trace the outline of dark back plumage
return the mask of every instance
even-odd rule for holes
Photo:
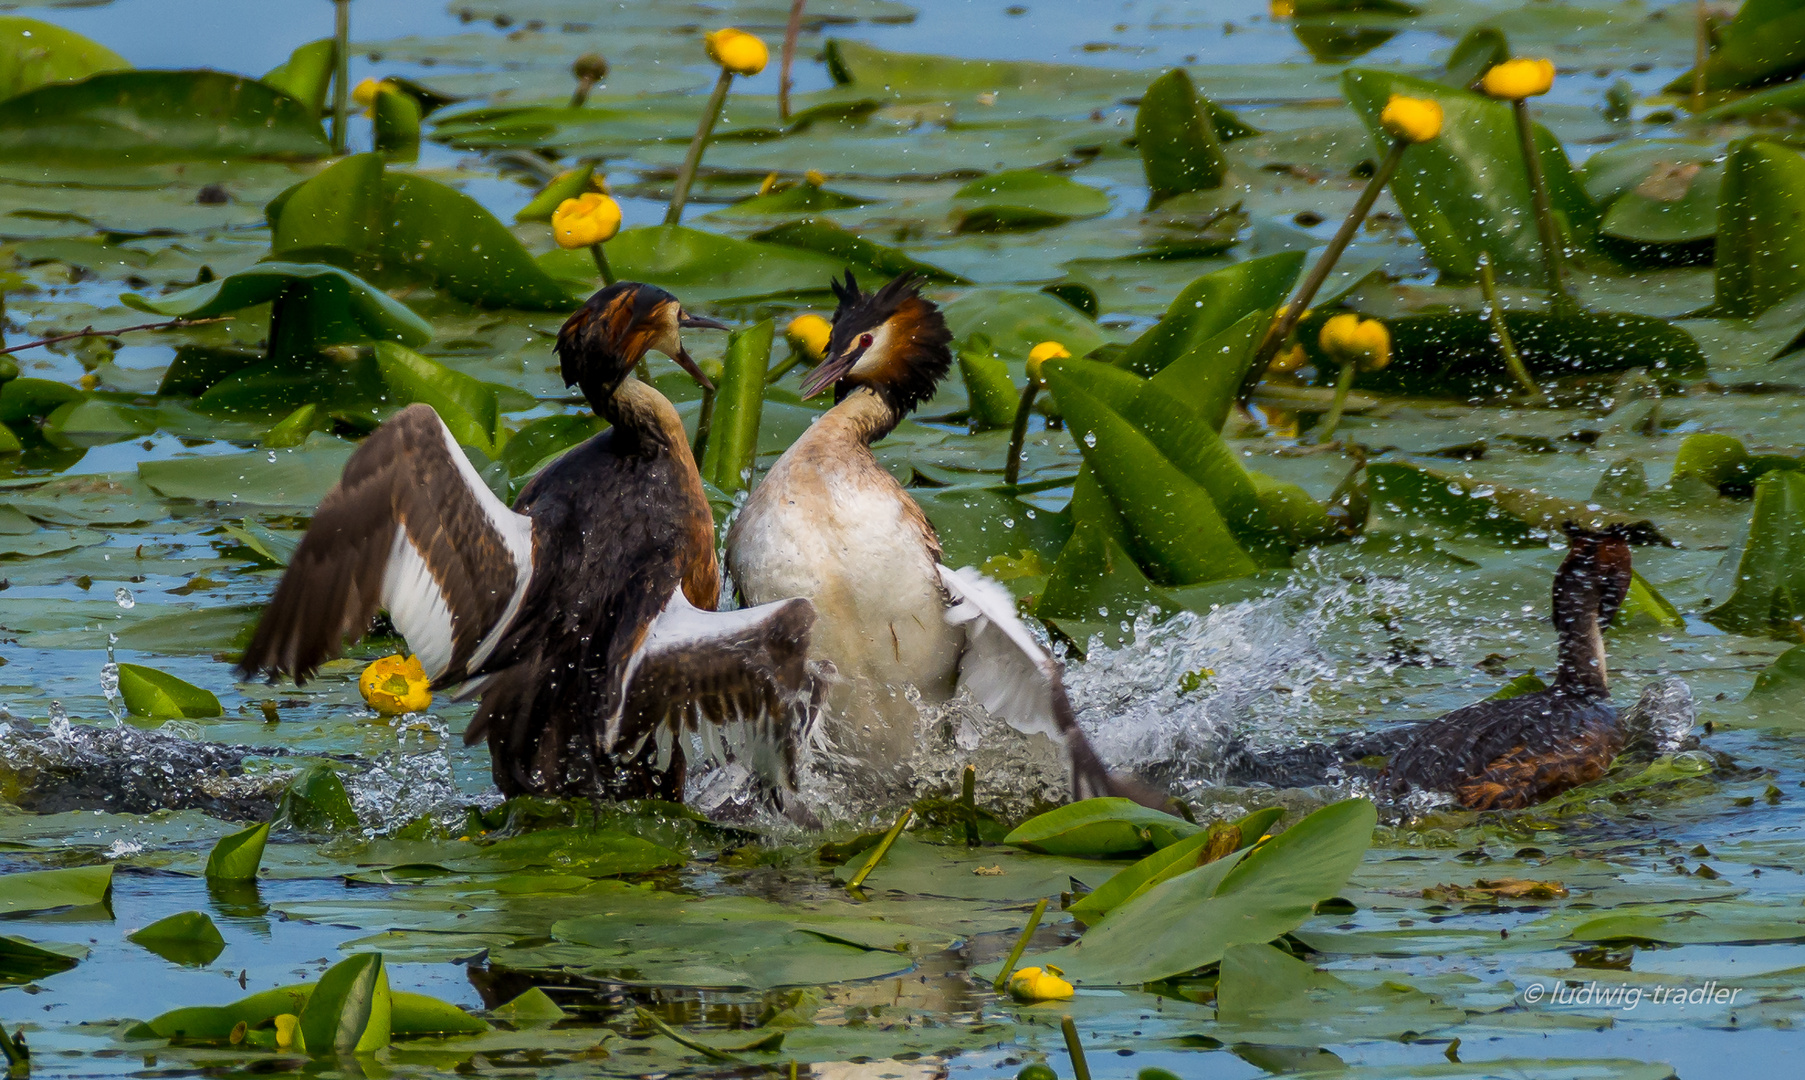
[[[892,342],[881,366],[848,372],[835,386],[836,401],[857,387],[870,387],[901,417],[932,397],[953,363],[950,348],[952,335],[938,306],[920,295],[921,277],[905,272],[870,294],[861,291],[850,269],[843,280],[830,283],[838,302],[827,352],[828,357],[842,356],[863,334],[874,333],[888,322],[892,329]]]

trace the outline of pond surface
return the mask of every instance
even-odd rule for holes
[[[1684,679],[1697,706],[1699,744],[1527,811],[1482,815],[1444,809],[1381,825],[1337,906],[1302,923],[1289,948],[1330,975],[1266,1015],[1219,1017],[1215,975],[1020,1006],[971,973],[1009,952],[1035,899],[1054,898],[1027,956],[1078,936],[1057,894],[1096,888],[1127,862],[1029,856],[995,843],[1039,791],[1012,743],[981,757],[978,802],[997,812],[976,852],[942,813],[850,897],[813,836],[712,825],[667,809],[498,808],[485,751],[460,744],[472,707],[442,702],[424,716],[378,717],[358,697],[357,673],[396,643],[371,640],[305,687],[236,682],[230,666],[312,508],[338,475],[360,424],[397,403],[354,402],[296,446],[262,443],[307,389],[216,409],[178,349],[259,351],[269,334],[267,305],[213,326],[19,352],[20,376],[82,387],[91,409],[9,417],[25,448],[0,460],[0,765],[0,835],[0,870],[112,864],[109,900],[45,913],[1,905],[9,936],[87,948],[67,971],[0,973],[0,1021],[27,1034],[36,1075],[196,1075],[278,1070],[357,1074],[1011,1076],[1037,1060],[1072,1076],[1059,1018],[1074,1016],[1094,1077],[1272,1075],[1638,1078],[1780,1075],[1805,1009],[1805,833],[1801,683],[1751,696],[1756,680],[1799,636],[1726,632],[1704,618],[1732,592],[1751,501],[1668,481],[1683,441],[1700,431],[1735,435],[1754,453],[1797,453],[1805,399],[1796,301],[1751,321],[1713,313],[1714,269],[1691,253],[1578,261],[1571,288],[1588,308],[1674,321],[1700,342],[1709,375],[1679,380],[1631,362],[1558,384],[1553,407],[1374,388],[1343,426],[1376,461],[1421,467],[1478,502],[1515,487],[1653,522],[1671,545],[1636,547],[1636,567],[1679,617],[1627,611],[1607,637],[1620,707],[1656,678]],[[1056,336],[1089,349],[1133,341],[1194,278],[1261,255],[1319,251],[1359,193],[1377,151],[1341,92],[1343,68],[1434,70],[1467,27],[1489,21],[1523,54],[1553,56],[1563,75],[1535,110],[1574,164],[1664,139],[1709,163],[1749,125],[1681,121],[1662,89],[1692,64],[1692,3],[1429,1],[1415,18],[1375,8],[1323,27],[1276,19],[1264,2],[842,1],[805,31],[794,80],[799,110],[854,98],[818,58],[828,37],[890,53],[1061,65],[1043,80],[933,66],[870,120],[774,136],[776,64],[736,87],[684,224],[741,241],[778,221],[722,211],[810,168],[857,202],[830,219],[949,273],[932,288],[962,341],[983,332],[1019,382],[1028,345]],[[1348,793],[1213,788],[1211,767],[1231,737],[1265,748],[1438,714],[1555,663],[1547,593],[1565,541],[1376,499],[1363,537],[1297,551],[1288,570],[1175,591],[1179,613],[1162,621],[1119,608],[1057,620],[1080,718],[1114,764],[1167,767],[1202,816],[1225,821],[1282,801],[1298,817]],[[353,4],[352,79],[403,77],[463,100],[429,116],[417,159],[387,166],[450,184],[507,223],[560,167],[599,156],[630,227],[656,225],[712,74],[699,31],[735,21],[777,42],[786,5],[771,0],[657,5],[566,0],[385,0]],[[158,298],[253,265],[271,250],[264,205],[322,163],[0,161],[0,270],[6,342],[151,319],[121,297]],[[1083,455],[1068,430],[1032,423],[1020,499],[997,496],[1008,431],[973,431],[959,375],[881,447],[881,460],[923,498],[956,566],[983,564],[1022,595],[1039,594],[1072,526],[1064,514]],[[493,1019],[484,1035],[403,1040],[374,1057],[322,1059],[128,1037],[129,1021],[299,982],[370,948],[383,951],[392,988],[431,994]],[[138,0],[65,4],[0,4],[94,39],[139,68],[209,68],[258,76],[331,29],[331,5]],[[559,382],[548,342],[566,313],[474,306],[428,286],[390,288],[433,325],[425,356],[494,386],[506,428],[583,412]],[[1174,64],[1259,134],[1227,143],[1229,196],[1156,215],[1130,136],[1141,89]],[[1374,316],[1479,307],[1478,286],[1441,275],[1387,193],[1343,260],[1342,301]],[[1227,435],[1247,467],[1328,500],[1352,461],[1310,437],[1328,392],[1301,381]],[[338,769],[356,827],[275,830],[255,886],[223,890],[200,875],[213,844],[268,808],[302,767]],[[984,172],[1054,165],[1108,207],[999,232],[953,227],[961,187]],[[668,285],[693,307],[741,322],[828,308],[821,286],[764,285],[775,263],[694,268]],[[522,129],[471,117],[481,105],[563,104],[573,58],[602,51],[615,69],[591,100],[618,123]],[[221,715],[168,721],[127,714],[112,663],[147,665],[215,693]],[[207,963],[170,961],[125,935],[185,910],[208,912],[225,944]],[[821,788],[834,842],[884,829],[901,806]],[[937,715],[924,717],[923,798],[953,796],[964,758]],[[786,390],[772,391],[757,451],[767,467],[815,414]],[[1611,914],[1660,919],[1662,935],[1589,939],[1575,930]],[[136,789],[198,795],[191,808],[108,814]],[[214,776],[181,748],[198,740],[251,749]],[[846,940],[846,919],[897,923],[901,949]],[[1535,278],[1505,268],[1504,306],[1539,310]],[[694,425],[696,393],[662,360],[653,374]],[[729,1054],[711,1057],[649,1028],[638,1007]],[[491,1011],[543,986],[562,1017]],[[533,254],[555,251],[543,223],[509,226]],[[1507,878],[1559,885],[1517,898],[1476,885]],[[1057,283],[1089,293],[1094,319],[1040,289]],[[354,118],[350,150],[371,148],[371,122]],[[714,334],[689,346],[707,362],[723,348]],[[743,1048],[781,1028],[781,1050]]]

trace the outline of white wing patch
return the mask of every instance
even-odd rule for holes
[[[1025,733],[1042,733],[1058,741],[1066,737],[1055,716],[1054,695],[1059,682],[1058,663],[1041,647],[1017,615],[1013,596],[1004,588],[970,567],[955,571],[940,564],[939,575],[954,602],[945,612],[947,623],[965,628],[966,646],[958,681],[989,713]]]
[[[383,573],[380,603],[429,676],[436,679],[451,666],[454,650],[455,617],[451,601],[423,555],[421,546],[408,535],[406,521],[397,525],[389,558]],[[491,627],[466,665],[469,670],[477,669],[499,643],[526,596],[532,572],[532,520],[511,510],[488,489],[448,429],[439,421],[447,451],[472,500],[480,508],[514,560],[516,586],[501,618]]]

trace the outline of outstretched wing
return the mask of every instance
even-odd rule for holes
[[[1080,799],[1108,795],[1128,797],[1157,808],[1165,805],[1166,797],[1131,778],[1108,772],[1079,725],[1063,684],[1061,663],[1043,649],[1016,614],[1014,599],[1006,590],[971,567],[956,571],[940,564],[941,580],[953,602],[946,612],[948,623],[965,628],[966,643],[958,680],[989,713],[1025,733],[1043,733],[1065,746],[1072,771],[1074,797]]]
[[[678,587],[661,613],[650,622],[623,675],[625,689],[619,709],[606,721],[602,751],[619,757],[637,757],[648,738],[656,741],[661,759],[666,759],[679,738],[692,732],[707,757],[719,763],[737,761],[775,790],[793,789],[796,754],[817,711],[817,686],[807,659],[815,611],[808,599],[796,598],[723,613],[698,609]]]
[[[531,519],[510,510],[488,490],[436,412],[420,403],[400,411],[368,437],[350,459],[338,483],[321,502],[272,599],[238,668],[242,674],[289,673],[300,683],[362,636],[376,612],[383,608],[438,685],[459,683],[485,660],[518,610],[532,575],[533,528]]]

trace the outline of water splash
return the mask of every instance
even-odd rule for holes
[[[115,724],[124,723],[120,707],[121,702],[119,689],[120,681],[120,672],[115,653],[118,635],[110,632],[107,636],[106,659],[100,672],[99,683],[106,702],[108,711]]]
[[[1444,664],[1468,650],[1473,631],[1447,618],[1446,602],[1434,602],[1420,583],[1371,575],[1344,577],[1313,557],[1272,594],[1217,608],[1206,615],[1185,612],[1158,624],[1144,616],[1134,624],[1132,642],[1117,648],[1094,646],[1085,661],[1069,668],[1067,683],[1080,721],[1104,760],[1178,789],[1214,781],[1222,747],[1231,737],[1257,750],[1296,744],[1365,710],[1350,698],[1363,684],[1389,677],[1402,667]]]
[[[366,770],[340,773],[347,795],[367,835],[383,835],[427,815],[445,825],[461,824],[466,807],[473,802],[457,786],[450,758],[443,748],[410,753],[400,744],[373,761]]]

